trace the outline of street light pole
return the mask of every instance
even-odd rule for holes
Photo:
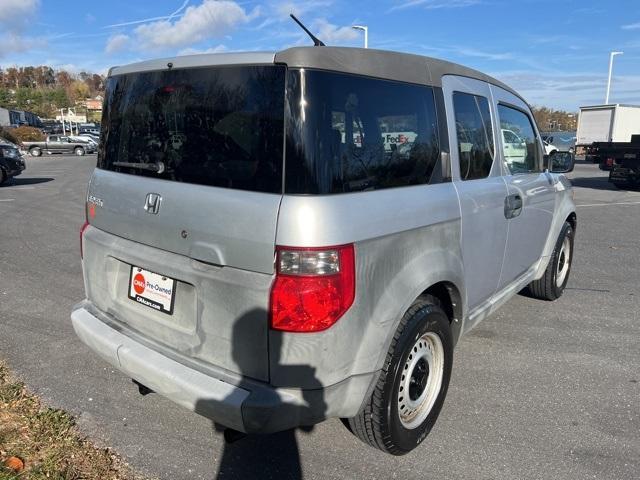
[[[368,26],[359,25],[355,25],[351,27],[356,30],[362,30],[364,33],[364,48],[367,49],[368,47]]]
[[[614,56],[623,54],[623,52],[619,51],[611,51],[610,54],[609,70],[607,87],[605,100],[605,104],[609,103],[610,90],[612,77],[613,64]]]

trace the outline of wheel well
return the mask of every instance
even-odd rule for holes
[[[575,231],[577,227],[577,217],[575,213],[571,213],[567,218],[566,221],[569,222],[573,229],[575,233]]]
[[[450,323],[459,322],[462,316],[462,311],[461,296],[457,288],[453,283],[447,282],[440,282],[431,286],[420,295],[421,296],[430,295],[438,299],[441,307],[448,316]]]
[[[453,283],[444,281],[435,284],[431,286],[422,293],[420,297],[428,295],[435,297],[439,302],[441,307],[449,318],[454,341],[456,344],[460,335],[460,331],[462,323],[462,298],[459,290]]]

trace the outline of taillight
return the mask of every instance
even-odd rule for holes
[[[295,332],[316,332],[324,330],[334,325],[352,305],[355,295],[355,253],[353,244],[340,246],[316,248],[276,247],[276,278],[272,286],[270,304],[271,327],[276,330]]]
[[[86,221],[85,221],[82,226],[80,230],[80,250],[81,258],[83,258],[83,236],[85,231],[89,225],[90,224]]]

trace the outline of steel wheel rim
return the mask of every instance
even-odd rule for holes
[[[557,287],[562,287],[567,277],[569,270],[570,266],[571,252],[571,245],[570,241],[569,236],[565,236],[558,256],[558,260],[556,278],[556,283]]]
[[[421,336],[413,345],[401,371],[401,380],[398,388],[397,397],[398,413],[401,424],[408,429],[418,428],[424,421],[432,410],[441,388],[444,374],[444,349],[440,338],[436,333],[428,332]]]

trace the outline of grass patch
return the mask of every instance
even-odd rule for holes
[[[6,365],[0,360],[0,480],[21,480],[25,479],[44,480],[143,480],[141,476],[134,474],[124,462],[109,449],[96,448],[79,433],[72,416],[61,410],[46,407],[18,381],[12,377]],[[19,457],[24,463],[24,469],[18,473],[4,466],[9,457]]]

